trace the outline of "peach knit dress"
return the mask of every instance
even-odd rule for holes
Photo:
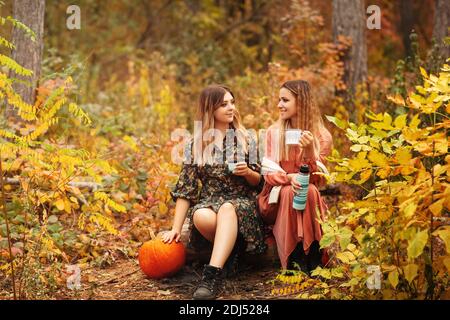
[[[294,173],[298,173],[299,167],[303,164],[308,164],[310,168],[311,173],[317,171],[316,159],[320,161],[326,165],[325,157],[331,153],[333,143],[331,134],[326,130],[322,130],[318,138],[320,145],[320,152],[316,155],[314,159],[303,159],[303,150],[299,147],[291,148],[288,161],[277,161],[276,153],[273,147],[274,133],[277,127],[272,125],[267,131],[266,142],[266,157],[280,165],[286,173],[277,172],[264,175],[265,183],[274,186],[282,185],[278,205],[278,209],[275,217],[270,218],[269,220],[275,220],[272,231],[275,238],[279,257],[283,269],[287,268],[288,260],[289,256],[299,242],[303,242],[303,249],[308,255],[310,246],[314,240],[320,241],[322,234],[321,228],[316,218],[316,212],[315,208],[318,207],[321,215],[322,220],[328,207],[319,193],[318,186],[324,182],[324,178],[317,175],[311,174],[305,210],[299,211],[292,207],[294,193],[288,179],[287,174]],[[263,219],[267,222],[264,218],[264,213],[261,212]]]

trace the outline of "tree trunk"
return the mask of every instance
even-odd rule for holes
[[[445,37],[450,37],[449,31],[450,21],[450,1],[446,0],[435,0],[435,13],[433,34],[433,38],[435,38],[438,46],[438,51],[441,58],[442,62],[444,62],[446,58],[450,57],[450,47],[444,45],[444,41]]]
[[[347,93],[339,92],[337,93],[345,96],[347,105],[351,107],[351,97],[355,90],[357,85],[365,83],[367,78],[367,53],[365,29],[366,29],[366,16],[364,6],[364,0],[333,0],[332,4],[333,14],[332,22],[333,32],[333,41],[338,44],[340,36],[348,37],[351,41],[351,46],[343,57],[344,67],[344,71],[343,80],[347,88]],[[351,121],[355,121],[359,118],[354,110],[349,110],[350,118]]]
[[[405,56],[412,56],[412,50],[410,36],[414,26],[415,16],[414,18],[413,2],[410,0],[400,0],[400,31],[402,38],[405,52]]]
[[[24,101],[30,104],[34,104],[36,92],[37,83],[40,77],[43,48],[44,19],[45,7],[45,0],[14,0],[13,5],[13,17],[30,28],[35,32],[36,38],[34,42],[21,29],[14,27],[12,34],[12,42],[16,47],[12,52],[12,58],[22,66],[33,71],[32,77],[24,77],[17,75],[12,71],[10,71],[10,76],[30,82],[30,86],[20,83],[15,83],[13,87],[17,93],[21,96]],[[7,110],[7,116],[15,116],[16,112],[10,106]]]

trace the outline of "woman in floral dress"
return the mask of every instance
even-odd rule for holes
[[[240,118],[234,104],[234,96],[228,87],[217,85],[206,87],[201,93],[199,107],[199,119],[202,125],[202,132],[188,143],[185,153],[185,160],[177,183],[171,194],[176,203],[175,214],[172,230],[163,235],[164,242],[179,241],[183,224],[187,215],[190,219],[190,244],[197,248],[206,240],[214,244],[209,264],[204,267],[202,279],[193,296],[194,299],[214,299],[217,293],[224,266],[232,265],[238,251],[238,245],[240,238],[247,252],[258,254],[266,249],[263,232],[263,223],[256,210],[256,197],[263,183],[260,173],[260,166],[253,155],[256,148],[256,143],[240,123]],[[207,136],[212,136],[214,142],[206,145]],[[228,163],[237,164],[231,173]]]

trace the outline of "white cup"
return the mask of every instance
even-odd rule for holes
[[[228,170],[232,173],[235,169],[237,165],[243,163],[247,163],[245,162],[237,162],[239,163],[231,162],[233,163],[228,163]]]
[[[289,129],[285,131],[285,143],[288,145],[295,145],[299,144],[299,140],[300,140],[302,134],[302,130],[294,129]]]

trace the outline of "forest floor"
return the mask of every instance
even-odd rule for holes
[[[203,263],[208,261],[200,261],[195,257],[187,257],[188,263],[174,277],[158,280],[150,279],[140,270],[137,259],[129,259],[123,258],[104,268],[89,268],[81,272],[81,289],[74,291],[67,288],[58,291],[55,297],[57,299],[67,299],[136,300],[156,300],[191,299],[196,286],[201,277]],[[272,295],[272,289],[277,288],[273,281],[280,272],[280,266],[275,246],[269,246],[268,250],[264,256],[256,257],[245,256],[241,259],[239,274],[224,281],[223,289],[218,299],[241,300],[249,299],[254,300],[282,299],[290,298],[294,299],[296,295],[288,296]],[[335,206],[342,196],[325,196],[325,200],[329,207]],[[207,255],[201,254],[198,256],[204,260]]]
[[[110,300],[171,300],[192,299],[192,295],[201,276],[202,266],[198,263],[187,264],[174,277],[157,280],[147,278],[140,269],[137,260],[131,259],[118,261],[113,265],[103,269],[98,268],[83,270],[81,277],[81,288],[75,291],[65,288],[56,295],[55,299]],[[265,264],[261,268],[259,263],[244,263],[238,275],[228,279],[224,280],[224,285],[218,299],[242,300],[275,299],[280,297],[271,295],[272,287],[271,280],[275,279],[279,269],[276,264]]]

